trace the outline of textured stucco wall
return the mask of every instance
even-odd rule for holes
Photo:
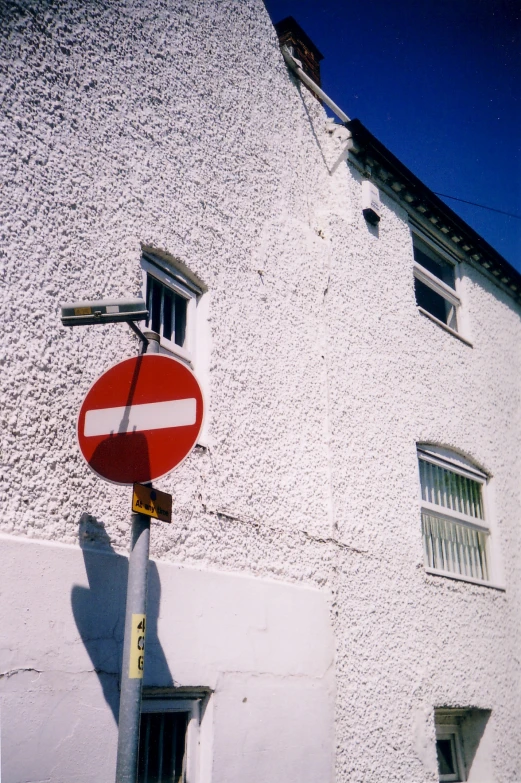
[[[465,263],[462,290],[471,348],[417,313],[414,299],[411,236],[404,211],[384,193],[379,229],[369,228],[361,214],[360,174],[352,164],[336,164],[345,143],[340,132],[329,133],[321,106],[289,77],[261,2],[163,2],[1,4],[3,85],[1,211],[4,336],[1,382],[2,451],[1,526],[10,537],[127,550],[129,491],[100,482],[85,467],[75,443],[75,415],[89,385],[106,367],[136,351],[137,344],[123,326],[66,330],[58,326],[59,301],[140,294],[140,243],[180,257],[207,285],[210,339],[208,449],[199,448],[160,488],[174,493],[174,526],[152,525],[152,553],[160,562],[242,573],[321,588],[330,608],[337,650],[336,781],[436,781],[433,707],[466,705],[492,710],[493,783],[521,780],[517,737],[520,715],[519,541],[520,311],[496,285]],[[461,450],[489,473],[494,530],[506,592],[426,575],[423,568],[415,445],[421,440]],[[215,706],[215,764],[226,766],[233,758],[232,735],[245,730],[238,716],[220,720],[243,685],[241,668],[226,677],[222,706]],[[49,678],[68,653],[65,642],[47,666]],[[261,705],[267,692],[259,678],[249,684]],[[284,696],[270,679],[282,726]],[[259,780],[271,780],[256,756]],[[103,649],[114,665],[111,641]],[[296,683],[287,675],[287,694]],[[328,757],[324,743],[318,763]]]
[[[414,302],[411,237],[404,212],[384,194],[382,218],[377,231],[366,226],[359,210],[354,219],[334,217],[331,222],[333,257],[328,302],[333,493],[339,540],[364,552],[354,557],[339,549],[337,605],[347,613],[338,628],[338,717],[344,741],[339,760],[340,779],[436,780],[432,706],[474,706],[492,710],[491,727],[494,734],[493,780],[517,780],[521,777],[518,742],[520,693],[515,650],[519,644],[519,475],[520,329],[519,312],[507,295],[466,264],[463,268],[462,294],[472,349],[418,313]],[[419,481],[415,445],[419,442],[438,443],[466,454],[491,475],[488,494],[496,557],[496,581],[506,586],[506,593],[424,574],[419,516]],[[352,204],[360,203],[359,175],[353,169],[347,179]],[[409,772],[404,772],[404,758],[408,758]],[[372,750],[360,756],[359,747]]]
[[[86,389],[107,366],[137,350],[136,342],[123,325],[69,331],[59,326],[59,301],[140,294],[140,243],[163,249],[182,259],[209,287],[212,352],[210,374],[210,437],[215,446],[211,454],[199,452],[163,486],[176,491],[177,536],[161,528],[154,537],[155,554],[236,565],[237,553],[243,552],[243,523],[255,551],[241,557],[260,572],[286,571],[289,558],[283,548],[292,546],[303,528],[322,537],[329,529],[326,443],[324,437],[322,292],[327,282],[320,239],[313,230],[313,204],[302,221],[302,192],[310,203],[319,178],[325,182],[321,158],[303,106],[283,66],[272,26],[261,4],[202,3],[30,5],[25,15],[18,7],[4,7],[3,34],[11,34],[1,48],[6,66],[3,165],[4,276],[7,285],[5,362],[2,396],[7,458],[17,477],[16,488],[3,496],[6,531],[69,542],[77,540],[79,516],[86,510],[102,520],[114,545],[126,548],[126,492],[101,483],[86,471],[75,444],[75,415]],[[305,549],[306,573],[322,583],[328,571],[321,573],[322,546],[312,542]],[[284,532],[275,552],[272,535],[250,524],[259,520]],[[215,513],[221,510],[248,522],[223,523]],[[232,546],[234,524],[242,546]]]

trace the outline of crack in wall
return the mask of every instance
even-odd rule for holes
[[[304,530],[293,531],[265,524],[253,519],[248,519],[220,509],[210,510],[203,504],[204,512],[212,516],[215,516],[235,523],[248,525],[256,528],[260,530],[268,530],[274,533],[287,535],[289,534],[298,537],[302,537],[314,543],[334,546],[336,548],[364,555],[369,557],[373,557],[368,551],[359,549],[342,542],[333,537],[324,537],[316,536]]]
[[[10,677],[23,672],[33,672],[39,674],[45,673],[43,671],[32,667],[21,667],[13,669],[4,672],[0,672],[0,679],[5,678],[9,679]]]
[[[8,679],[11,677],[21,673],[30,672],[37,673],[38,675],[47,674],[77,675],[90,674],[113,676],[119,677],[119,671],[111,671],[95,668],[84,670],[69,670],[51,669],[39,670],[33,667],[20,667],[2,672],[0,672],[0,680],[4,678]]]

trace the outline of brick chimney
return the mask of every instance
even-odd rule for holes
[[[293,17],[289,16],[274,25],[276,31],[278,36],[280,45],[286,45],[295,57],[302,62],[302,69],[312,80],[320,86],[321,85],[320,72],[320,61],[324,59],[322,54],[303,30]]]

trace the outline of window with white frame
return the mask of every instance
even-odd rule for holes
[[[144,275],[145,299],[149,313],[146,327],[160,335],[160,344],[162,348],[178,356],[188,362],[193,363],[195,344],[195,327],[197,303],[204,290],[182,271],[161,258],[147,254],[142,257],[142,267]]]
[[[458,783],[469,780],[490,781],[494,751],[493,737],[489,728],[490,710],[471,707],[465,708],[439,707],[434,710],[436,741],[436,751],[438,770],[438,780],[442,783]]]
[[[421,516],[425,564],[427,570],[485,583],[490,581],[490,531],[486,519],[484,493],[486,488],[487,476],[456,455],[451,459],[450,452],[443,451],[444,456],[426,446],[420,446],[418,452],[421,492]]]
[[[413,231],[414,270],[416,303],[419,309],[455,332],[461,331],[458,321],[458,312],[461,302],[457,292],[457,274],[456,261],[433,243],[429,243]]]
[[[461,724],[464,712],[459,710],[435,710],[436,738],[436,750],[438,766],[438,778],[441,783],[459,783],[466,780]]]
[[[171,698],[142,698],[138,759],[138,783],[195,783],[202,697],[192,698],[182,694]]]

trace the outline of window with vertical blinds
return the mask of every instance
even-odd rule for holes
[[[486,476],[478,471],[467,470],[442,458],[418,449],[422,505],[422,528],[425,564],[428,568],[485,582],[490,580],[489,567],[489,531],[485,518],[483,498]]]

